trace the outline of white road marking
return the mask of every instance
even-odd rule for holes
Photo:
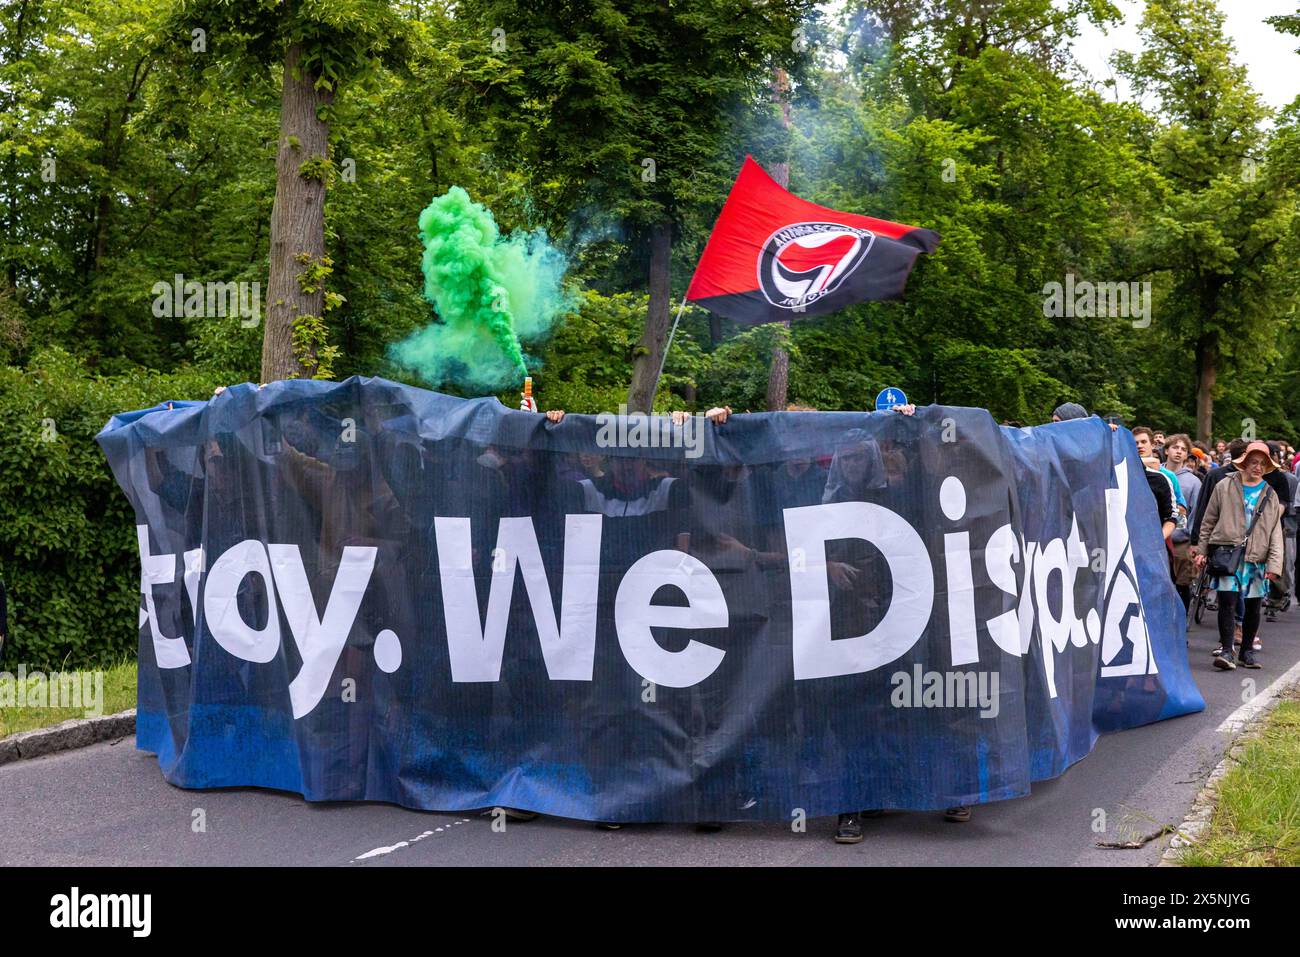
[[[362,860],[391,853],[401,848],[409,846],[408,842],[404,841],[391,846],[375,848],[358,856],[355,860]]]
[[[354,862],[389,854],[418,842],[444,829],[439,828],[435,830],[428,830],[413,838],[408,841],[403,841],[391,846],[379,847],[366,852],[353,859]]]

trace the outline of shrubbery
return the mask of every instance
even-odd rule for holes
[[[936,356],[937,375],[943,384],[942,400],[944,404],[984,407],[999,421],[1008,419],[1031,425],[1048,422],[1054,407],[1074,394],[1074,390],[1043,372],[1032,350],[1001,349],[954,341],[940,349]]]
[[[206,398],[221,377],[188,369],[165,375],[143,370],[111,378],[92,375],[79,360],[60,348],[34,354],[26,369],[0,366],[0,572],[8,588],[11,639],[5,653],[8,668],[22,661],[30,668],[81,667],[110,664],[136,652],[139,597],[139,564],[131,510],[94,438],[113,414],[148,407],[164,400]]]
[[[626,294],[604,296],[592,290],[584,290],[574,313],[566,316],[541,352],[542,363],[537,380],[539,405],[542,410],[559,409],[579,413],[617,412],[621,403],[626,403],[633,362],[645,319],[647,301],[644,295]],[[656,406],[661,409],[670,401],[666,392],[669,377],[666,373],[657,395]],[[513,408],[518,405],[518,392],[502,395],[502,401]],[[675,353],[682,344],[680,339],[672,346]]]

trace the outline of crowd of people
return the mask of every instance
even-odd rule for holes
[[[1213,650],[1214,666],[1223,671],[1261,668],[1257,653],[1264,649],[1259,630],[1261,615],[1271,620],[1288,608],[1296,586],[1297,520],[1300,456],[1290,442],[1242,438],[1209,442],[1194,441],[1186,433],[1172,433],[1137,425],[1132,431],[1155,504],[1170,557],[1170,574],[1190,617],[1196,599],[1217,610],[1218,642]],[[1087,416],[1081,405],[1066,404],[1055,410],[1053,422]]]
[[[1171,574],[1190,616],[1194,594],[1208,589],[1205,599],[1218,610],[1219,644],[1212,652],[1216,669],[1260,668],[1257,655],[1264,647],[1258,631],[1262,614],[1272,620],[1289,606],[1296,582],[1296,535],[1300,457],[1288,442],[1238,438],[1211,444],[1192,441],[1186,434],[1168,435],[1139,425],[1133,433],[1158,500],[1166,493],[1173,502],[1164,530],[1170,553]]]

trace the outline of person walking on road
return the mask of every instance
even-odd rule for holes
[[[1201,523],[1194,558],[1198,569],[1208,564],[1213,577],[1209,585],[1219,593],[1218,619],[1221,649],[1213,666],[1226,671],[1238,666],[1233,654],[1237,597],[1244,599],[1240,664],[1246,668],[1259,669],[1253,643],[1260,621],[1261,605],[1271,582],[1281,578],[1284,550],[1282,524],[1283,504],[1263,476],[1274,467],[1267,444],[1253,440],[1233,463],[1237,469],[1214,486]]]

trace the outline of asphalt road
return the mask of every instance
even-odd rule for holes
[[[866,841],[843,847],[832,843],[833,819],[810,820],[805,833],[793,833],[789,825],[733,825],[714,835],[681,826],[632,826],[608,832],[586,823],[549,819],[509,824],[499,833],[485,814],[416,812],[388,805],[360,803],[310,804],[295,795],[252,789],[185,791],[164,783],[153,756],[135,750],[132,738],[0,767],[0,864],[7,865],[785,865],[1151,865],[1157,861],[1167,839],[1153,840],[1139,850],[1104,850],[1094,843],[1146,834],[1180,821],[1232,737],[1217,727],[1243,704],[1243,679],[1253,679],[1260,693],[1300,659],[1300,611],[1293,610],[1260,630],[1265,646],[1261,671],[1216,672],[1208,655],[1216,640],[1210,627],[1193,627],[1191,653],[1194,676],[1207,700],[1206,712],[1103,737],[1093,752],[1058,779],[1037,784],[1029,797],[978,807],[969,824],[945,823],[939,814],[893,812],[865,822]],[[1106,811],[1106,835],[1092,831],[1098,808]],[[194,828],[200,810],[205,829]]]

